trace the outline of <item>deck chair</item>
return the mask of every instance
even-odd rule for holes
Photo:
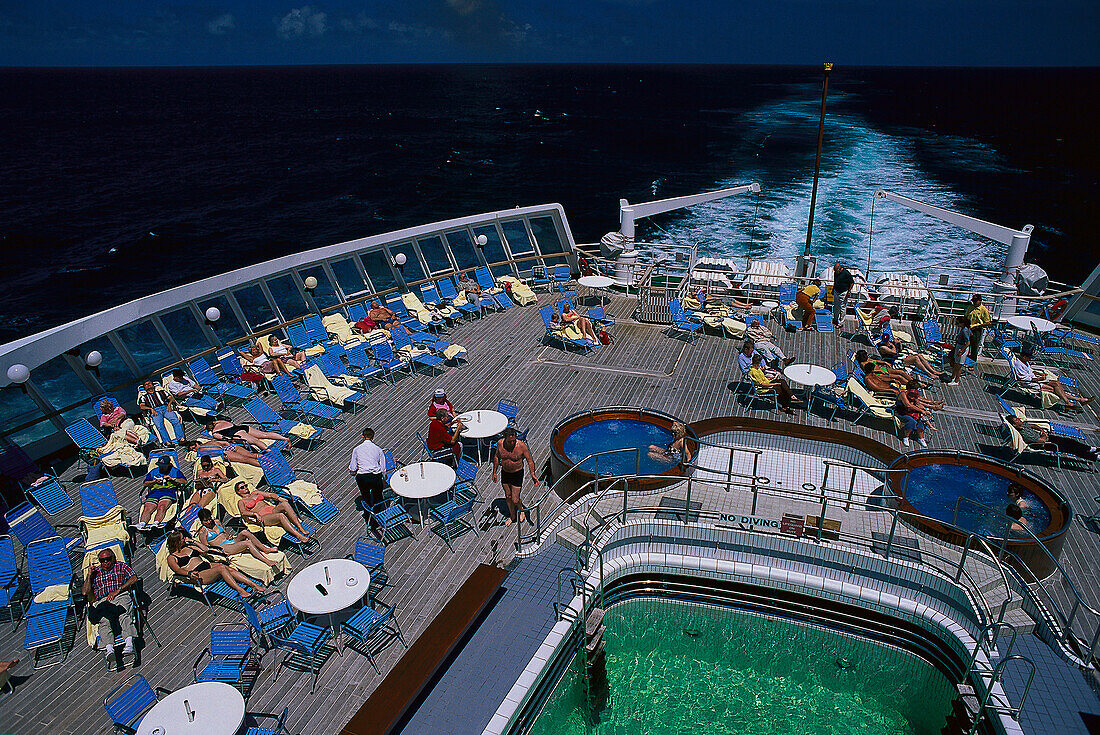
[[[362,301],[354,304],[349,304],[347,307],[347,314],[349,322],[353,324],[367,318],[368,315],[366,306],[367,306],[366,302]]]
[[[138,438],[138,445],[144,448],[151,444],[155,443],[156,437],[146,426],[134,422],[133,419],[128,418],[122,422],[122,427],[131,432]],[[96,418],[95,426],[101,426],[102,416],[101,404],[106,401],[112,404],[112,410],[122,406],[114,396],[104,394],[96,398],[92,402]],[[185,407],[180,407],[196,416],[202,416],[212,413],[199,408]]]
[[[376,609],[368,603],[340,627],[348,645],[366,656],[376,672],[381,673],[373,656],[376,648],[385,644],[378,641],[385,636],[390,640],[398,639],[407,650],[408,646],[395,618],[395,605]]]
[[[264,430],[276,432],[289,436],[304,443],[307,449],[312,447],[314,443],[321,440],[323,433],[322,429],[301,422],[294,419],[285,419],[260,398],[254,398],[244,405],[244,409]]]
[[[272,491],[304,510],[320,523],[326,524],[339,514],[339,510],[321,491],[315,483],[300,479],[297,474],[302,473],[313,476],[313,472],[306,470],[293,470],[281,453],[273,451],[260,455],[258,460]]]
[[[234,610],[239,610],[241,601],[238,593],[226,583],[220,579],[209,585],[195,584],[188,579],[177,576],[167,564],[168,552],[166,542],[168,537],[162,537],[150,544],[148,548],[154,559],[154,564],[160,579],[168,584],[169,588],[168,593],[169,597],[179,594],[179,589],[189,589],[198,595],[210,609],[217,603]]]
[[[682,304],[679,299],[671,299],[669,303],[669,307],[672,320],[672,324],[669,332],[670,336],[681,337],[688,337],[692,342],[697,337],[702,328],[702,323],[692,321],[688,318],[683,310]]]
[[[112,441],[108,439],[86,419],[81,418],[66,427],[65,431],[78,448],[80,458],[88,468],[100,463],[108,468],[121,467],[131,472],[145,464],[145,457],[123,440]]]
[[[304,323],[299,321],[286,324],[285,329],[289,344],[296,350],[304,351],[314,346],[314,342],[310,337]]]
[[[342,313],[335,312],[324,317],[322,321],[324,327],[327,331],[328,335],[339,344],[355,344],[364,341],[365,337],[361,334],[354,332],[354,324],[346,319]],[[328,345],[326,345],[326,353],[328,350]]]
[[[381,367],[374,365],[366,347],[362,344],[347,346],[346,353],[350,373],[364,382],[371,379],[386,382],[386,371]]]
[[[440,311],[448,322],[453,323],[461,313],[459,310],[452,306],[442,297],[440,292],[435,283],[428,282],[421,285],[420,289],[423,303],[428,306],[433,306]]]
[[[80,488],[81,515],[88,517],[98,517],[102,516],[114,508],[120,506],[112,481],[108,477],[90,482],[83,483]]]
[[[546,286],[548,290],[552,290],[552,277],[548,275],[546,266],[542,265],[536,265],[531,268],[531,276],[529,281],[532,288],[536,288],[540,286]]]
[[[340,418],[341,409],[310,399],[305,399],[285,375],[272,376],[271,383],[282,403],[284,409],[296,414],[299,420],[311,424],[324,423],[329,427],[334,428],[342,424],[344,419]]]
[[[328,403],[346,412],[354,413],[359,406],[359,402],[365,398],[367,393],[354,390],[344,385],[335,384],[329,380],[320,366],[312,360],[307,363],[304,371],[307,388],[307,394],[313,399]]]
[[[369,344],[375,366],[381,368],[392,382],[396,382],[395,375],[400,372],[406,372],[411,376],[413,371],[411,363],[397,357],[389,343],[380,341]]]
[[[353,553],[348,557],[361,564],[369,570],[371,575],[371,592],[372,596],[386,586],[388,579],[388,573],[384,566],[386,547],[374,543],[375,539],[371,536],[364,535],[358,538]]]
[[[474,269],[474,277],[478,285],[484,292],[487,291],[495,295],[504,290],[495,281],[488,267],[484,266],[480,266]]]
[[[464,457],[460,457],[456,469],[456,480],[453,490],[454,501],[461,503],[471,500],[478,501],[480,496],[476,483],[476,478],[478,467]]]
[[[312,314],[304,317],[303,322],[308,338],[316,345],[322,345],[328,342],[332,339],[324,325],[322,317],[317,314]]]
[[[844,398],[848,373],[844,362],[834,365],[831,369],[837,379],[833,386],[816,386],[811,393],[811,400],[816,399],[820,401],[826,410],[831,410],[829,421],[834,420],[838,412],[850,413],[851,409]]]
[[[483,313],[481,306],[470,303],[465,294],[460,298],[459,292],[451,278],[440,278],[438,284],[438,288],[441,298],[447,303],[455,308],[465,316],[481,316]]]
[[[442,370],[443,359],[434,354],[427,348],[419,348],[413,344],[408,334],[398,329],[392,329],[391,334],[393,343],[402,359],[408,361],[413,368],[418,365],[431,370],[432,374],[436,373],[437,369]]]
[[[525,282],[510,275],[505,275],[500,278],[501,283],[505,285],[505,292],[509,294],[513,302],[520,306],[525,306],[537,303],[537,297],[533,290]]]
[[[257,389],[266,390],[270,389],[270,383],[265,375],[255,370],[249,370],[250,377],[259,375],[263,380],[245,380],[243,374],[245,369],[242,365],[242,356],[236,350],[227,349],[216,352],[216,358],[228,383],[239,385],[255,395]],[[246,402],[252,398],[245,398],[245,391],[233,389],[234,394],[234,401]]]
[[[10,536],[6,535],[0,535],[0,608],[6,610],[12,625],[13,634],[17,628],[22,616],[25,603],[25,584],[16,561],[14,545]]]
[[[1092,358],[1088,353],[1065,346],[1057,346],[1045,344],[1041,334],[1033,329],[1031,343],[1034,348],[1034,355],[1039,358],[1045,358],[1050,362],[1061,365],[1083,368],[1092,362]]]
[[[1062,456],[1056,443],[1042,442],[1028,443],[1016,428],[1009,423],[1006,416],[1002,415],[1001,420],[1002,429],[1004,433],[1006,446],[1013,452],[1013,456],[1007,461],[1014,463],[1025,454],[1035,454],[1054,458],[1057,469],[1061,469],[1062,463]]]
[[[437,522],[432,531],[441,537],[449,549],[453,551],[452,541],[471,529],[478,536],[477,524],[473,520],[473,508],[477,498],[469,498],[461,502],[450,500],[429,509],[429,516]]]
[[[791,304],[796,301],[797,289],[797,285],[792,282],[784,282],[779,284],[778,300],[781,306]]]
[[[575,298],[577,294],[576,289],[571,289],[567,287],[568,282],[573,278],[569,264],[558,264],[553,267],[553,284],[560,293],[570,298]]]
[[[188,362],[188,367],[195,379],[207,393],[212,395],[227,405],[241,405],[257,395],[255,390],[239,383],[227,382],[220,379],[204,358],[197,358]],[[239,368],[236,374],[240,373]]]
[[[37,540],[59,536],[56,529],[67,528],[76,530],[77,526],[70,524],[59,524],[55,527],[28,500],[5,513],[4,517],[10,531],[25,549],[32,543]],[[71,550],[79,548],[84,541],[79,537],[62,537],[67,549]]]
[[[189,494],[186,490],[191,484],[189,480],[181,489],[177,490],[175,500],[167,509],[161,523],[156,523],[151,520],[150,532],[156,531],[160,532],[172,525],[179,511],[182,500],[181,495],[185,497]],[[186,477],[178,451],[174,448],[155,450],[150,453],[148,472],[152,472],[161,457],[167,457],[171,462],[173,467]],[[140,502],[142,506],[147,502],[149,490],[143,486],[140,491]]]
[[[55,646],[61,660],[54,663],[62,663],[68,655],[63,648],[63,638],[70,611],[75,612],[71,589],[73,570],[65,540],[57,536],[34,541],[25,548],[32,600],[26,612],[26,629],[24,648],[34,653],[34,668],[38,668],[43,649]]]
[[[597,346],[597,343],[590,339],[581,337],[579,331],[575,327],[563,328],[553,328],[551,320],[553,312],[553,306],[548,306],[540,308],[540,313],[545,327],[545,331],[542,340],[557,341],[567,351],[572,347],[584,352]]]
[[[420,331],[422,324],[419,318],[414,314],[410,313],[400,295],[394,294],[387,298],[385,304],[389,309],[393,311],[404,326],[411,331]]]
[[[64,489],[59,479],[51,476],[46,476],[43,482],[31,485],[25,491],[26,496],[32,500],[46,513],[52,515],[72,506],[74,502]]]
[[[411,522],[411,518],[404,506],[397,498],[384,500],[367,509],[371,522],[372,527],[377,528],[380,539],[384,545],[400,539],[413,536],[407,525]]]
[[[606,314],[603,306],[591,306],[587,312],[587,316],[592,323],[609,330],[615,326],[616,322]]]
[[[1070,326],[1066,325],[1062,325],[1046,335],[1045,339],[1055,346],[1065,347],[1071,342],[1080,346],[1086,346],[1087,349],[1095,353],[1100,347],[1100,337],[1085,333]]]
[[[104,699],[104,706],[114,725],[114,734],[123,733],[133,735],[147,712],[158,703],[159,694],[172,694],[170,690],[159,687],[154,690],[143,676],[135,675],[112,690]]]
[[[276,525],[268,526],[258,524],[250,520],[245,520],[241,515],[238,503],[239,498],[233,489],[235,484],[242,478],[237,478],[219,486],[217,494],[217,501],[230,523],[238,526],[242,526],[254,534],[264,537],[274,546],[279,546],[282,541],[286,541],[294,551],[304,556],[312,554],[316,549],[318,542],[312,537],[304,543],[285,531],[282,527]],[[303,522],[303,527],[312,535],[314,530],[310,525]],[[250,491],[255,491],[255,485],[247,482]]]
[[[326,378],[337,385],[366,394],[370,394],[370,388],[366,380],[347,367],[337,355],[333,353],[327,352],[316,356],[312,359],[312,363],[318,366]]]
[[[888,421],[894,426],[895,432],[900,435],[902,424],[900,420],[894,413],[892,409],[892,404],[881,400],[875,397],[853,376],[848,378],[847,387],[847,396],[851,401],[851,405],[857,408],[857,415],[852,419],[853,423],[858,423],[861,418],[868,416]]]
[[[834,330],[832,320],[832,313],[828,311],[820,309],[815,309],[815,327],[820,332],[831,332]]]
[[[517,305],[515,304],[506,290],[502,290],[501,292],[494,295],[494,297],[500,307],[500,310],[507,310]]]
[[[1064,403],[1055,393],[1037,388],[1030,383],[1018,379],[1014,367],[1017,358],[1005,348],[1001,347],[1001,356],[1008,364],[1008,374],[998,396],[1003,397],[1010,392],[1014,392],[1026,397],[1038,400],[1042,409],[1050,409]],[[1073,385],[1060,377],[1058,381],[1071,387]],[[1033,369],[1043,369],[1042,367],[1032,365]]]
[[[235,623],[223,622],[214,624],[211,629],[208,647],[201,652],[193,664],[193,681],[197,683],[202,682],[220,682],[242,689],[242,695],[247,692],[247,684],[245,680],[245,670],[250,667],[258,667],[253,654],[250,627],[245,623]],[[201,672],[199,667],[206,660]]]

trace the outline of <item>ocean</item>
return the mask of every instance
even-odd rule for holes
[[[0,70],[0,237],[6,262],[0,282],[0,343],[166,288],[283,254],[447,218],[522,205],[561,202],[579,242],[592,242],[618,227],[618,200],[647,201],[759,180],[764,192],[721,200],[644,222],[639,239],[698,243],[704,254],[790,258],[804,248],[822,78],[821,68],[693,66],[548,66],[544,65],[191,69]],[[1035,224],[1030,256],[1056,279],[1078,283],[1093,268],[1100,250],[1095,244],[1100,148],[1095,141],[1100,69],[957,69],[837,68],[831,78],[812,252],[876,269],[919,270],[941,264],[996,268],[1004,248],[885,201],[876,201],[870,238],[872,193],[882,188],[1014,228]]]

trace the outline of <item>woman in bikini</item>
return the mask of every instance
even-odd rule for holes
[[[204,551],[208,551],[212,548],[217,549],[227,555],[248,553],[257,559],[272,567],[278,566],[278,562],[272,561],[265,554],[277,552],[277,548],[271,546],[264,543],[250,531],[244,530],[232,537],[229,536],[223,526],[216,520],[208,509],[204,508],[199,511],[198,517],[202,526],[195,532],[195,540],[198,546]]]
[[[593,327],[589,319],[582,316],[572,308],[571,304],[566,301],[563,305],[561,315],[562,319],[565,323],[575,325],[579,330],[583,338],[589,338],[594,342],[599,343]]]
[[[854,357],[856,363],[865,373],[864,385],[873,392],[898,394],[912,376],[905,372],[891,367],[886,363],[869,357],[865,350],[858,350]]]
[[[290,439],[282,434],[262,430],[258,428],[243,424],[239,425],[223,420],[214,421],[213,426],[210,432],[214,439],[229,442],[235,441],[247,444],[260,453],[265,452],[269,441],[284,441],[290,444]]]
[[[279,526],[303,543],[309,540],[309,533],[302,525],[296,513],[286,501],[277,495],[258,491],[250,492],[247,483],[240,481],[233,488],[239,497],[238,510],[243,519],[252,521],[262,526]]]
[[[655,445],[650,445],[648,451],[649,457],[659,461],[667,462],[673,465],[679,465],[685,462],[690,462],[692,456],[691,451],[686,442],[686,426],[680,422],[673,422],[672,427],[673,441],[666,447]]]
[[[166,543],[168,548],[167,564],[174,573],[194,584],[208,585],[220,579],[224,581],[243,598],[250,598],[252,593],[246,587],[251,587],[253,591],[261,593],[267,591],[264,586],[226,564],[207,560],[198,547],[185,540],[182,532],[174,531],[168,534]]]

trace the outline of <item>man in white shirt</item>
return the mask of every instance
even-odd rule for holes
[[[765,361],[777,365],[782,361],[785,365],[789,365],[793,362],[793,358],[788,358],[772,340],[774,335],[761,321],[759,317],[754,316],[749,318],[749,322],[747,326],[746,335],[753,340],[756,351],[760,353]],[[742,371],[747,373],[747,367]]]
[[[184,371],[180,368],[175,368],[172,373],[172,377],[165,386],[170,393],[181,403],[185,406],[204,409],[210,411],[216,411],[218,406],[217,402],[214,398],[204,395],[201,386],[185,376]]]
[[[352,452],[349,470],[354,476],[364,504],[369,510],[383,501],[386,459],[383,450],[373,442],[374,434],[373,429],[368,427],[362,430],[363,442],[355,447]],[[376,530],[373,516],[371,522],[372,530]]]
[[[1036,370],[1029,365],[1031,354],[1025,350],[1014,358],[1010,357],[1011,367],[1017,380],[1029,384],[1033,390],[1041,390],[1054,393],[1064,402],[1067,407],[1082,411],[1084,405],[1092,401],[1092,397],[1084,398],[1068,392],[1056,377],[1048,374],[1043,370]]]

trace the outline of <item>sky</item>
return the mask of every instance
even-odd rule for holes
[[[799,64],[955,66],[1100,66],[1100,2],[1089,0],[659,0],[321,0],[289,2],[118,0],[0,0],[0,66],[165,66],[438,63],[670,63]]]

